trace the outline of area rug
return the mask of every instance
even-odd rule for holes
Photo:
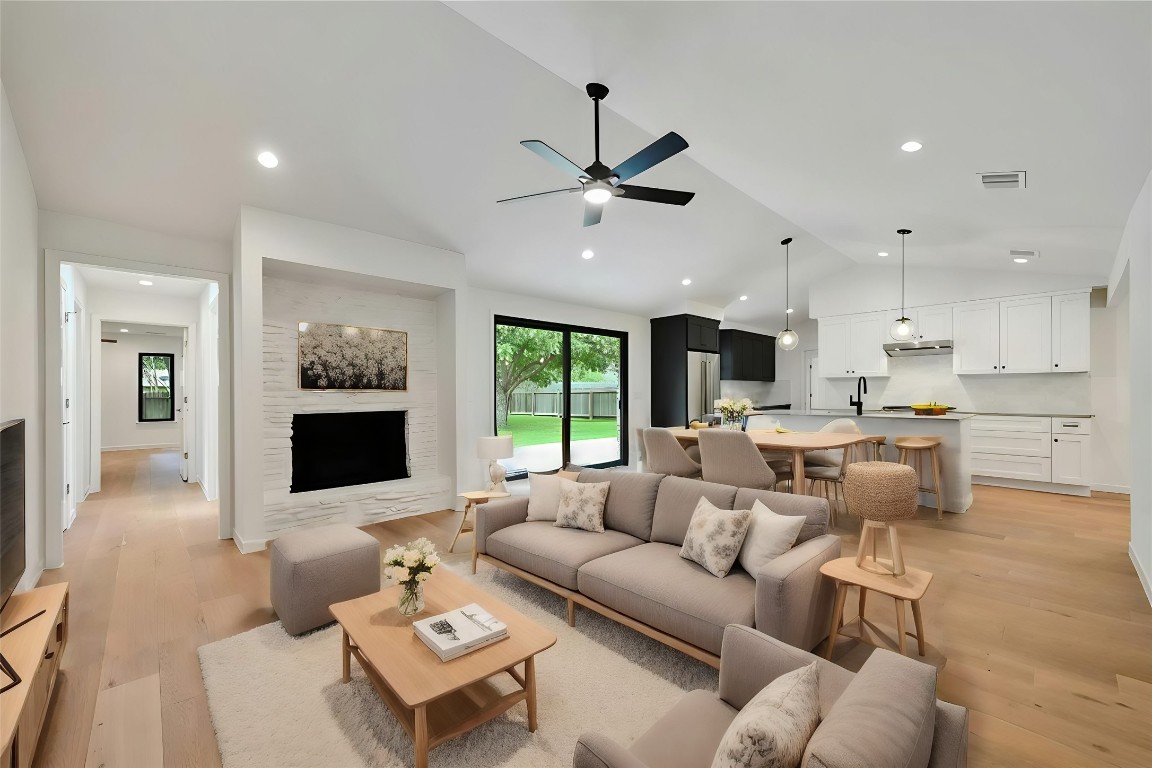
[[[689,689],[717,689],[717,673],[714,669],[585,609],[578,609],[576,628],[567,627],[563,599],[481,562],[481,573],[471,577],[479,586],[557,634],[557,645],[537,657],[538,731],[528,733],[524,703],[461,737],[437,747],[430,754],[431,768],[521,767],[570,766],[576,740],[584,731],[599,731],[628,745]],[[351,683],[340,683],[340,629],[334,626],[297,638],[290,637],[277,622],[199,648],[203,678],[224,768],[404,766],[413,766],[411,742],[355,661]]]

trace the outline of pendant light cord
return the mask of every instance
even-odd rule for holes
[[[785,330],[790,330],[790,317],[788,311],[790,304],[790,258],[789,253],[790,245],[786,243],[786,301],[785,314],[786,326]]]
[[[905,235],[902,233],[902,249],[901,270],[902,274],[901,291],[901,318],[906,317],[905,306],[905,282],[906,278],[905,265]]]

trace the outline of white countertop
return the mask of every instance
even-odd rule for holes
[[[751,415],[779,418],[785,418],[789,416],[818,416],[859,418],[905,419],[928,420],[947,420],[958,421],[972,418],[974,414],[951,412],[938,416],[918,416],[911,412],[864,411],[864,414],[857,415],[855,409],[829,409],[827,410],[796,410],[761,412]]]

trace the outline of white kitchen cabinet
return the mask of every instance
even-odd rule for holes
[[[974,476],[980,476],[1039,482],[1050,482],[1052,467],[1052,459],[1045,457],[1030,457],[1010,455],[971,453],[971,471]]]
[[[1052,299],[1047,296],[1005,300],[999,302],[1000,310],[999,333],[999,372],[1004,373],[1036,373],[1049,372],[1052,368]]]
[[[820,376],[827,378],[840,378],[862,376],[887,376],[887,357],[883,350],[886,312],[874,312],[819,320],[818,332],[819,364]]]
[[[999,372],[1000,360],[1000,301],[960,304],[953,308],[953,369],[955,374],[994,374]]]
[[[1051,461],[1052,483],[1084,486],[1090,484],[1089,471],[1091,458],[1090,451],[1090,435],[1054,433],[1052,437]]]
[[[916,310],[915,324],[916,335],[919,340],[932,341],[953,339],[953,307],[946,305],[932,307],[923,307]]]
[[[1052,372],[1088,372],[1090,368],[1090,294],[1086,293],[1052,296]]]

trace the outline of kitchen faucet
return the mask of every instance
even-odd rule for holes
[[[850,395],[850,406],[856,407],[856,413],[859,417],[863,412],[863,395],[868,393],[866,377],[862,376],[858,378],[857,387],[857,394],[854,400]]]

